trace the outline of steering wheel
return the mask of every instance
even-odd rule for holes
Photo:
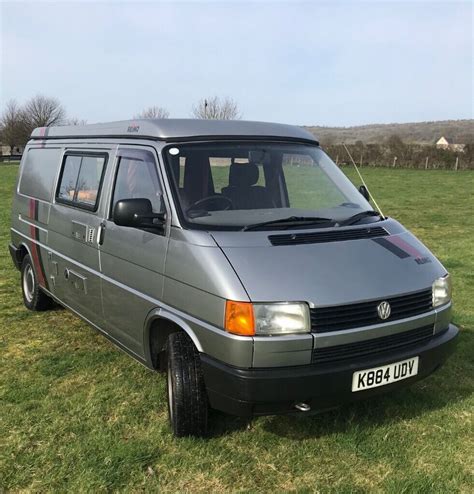
[[[231,199],[225,196],[221,195],[212,195],[198,200],[188,207],[186,211],[187,214],[194,210],[203,209],[212,211],[223,210],[228,210],[233,209],[233,203]],[[223,207],[219,207],[219,203],[223,203]],[[207,205],[207,207],[203,206]]]

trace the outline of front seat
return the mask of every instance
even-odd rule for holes
[[[259,181],[259,170],[258,166],[252,163],[232,163],[230,167],[229,176],[229,186],[222,189],[222,194],[232,200],[233,205],[233,209],[257,209],[274,208],[275,205],[266,187],[254,185]]]

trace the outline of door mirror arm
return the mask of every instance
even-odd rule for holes
[[[154,228],[163,229],[166,218],[166,213],[153,213],[151,214],[134,214],[134,219],[137,226],[149,228]],[[158,222],[154,224],[154,220],[158,220]]]
[[[134,218],[138,221],[142,220],[143,219],[159,219],[159,220],[164,222],[166,220],[166,216],[165,213],[155,213],[143,215],[144,214],[140,214],[134,213]]]

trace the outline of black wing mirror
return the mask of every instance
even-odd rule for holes
[[[145,198],[133,198],[120,200],[115,204],[113,212],[113,220],[115,224],[122,226],[140,228],[157,228],[162,229],[165,221],[165,213],[153,213],[152,205],[150,200]]]
[[[368,201],[370,201],[370,195],[368,191],[368,190],[365,185],[360,185],[359,189],[358,189],[362,196]]]

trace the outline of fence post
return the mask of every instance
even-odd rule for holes
[[[336,165],[338,165],[338,155],[336,155]]]
[[[396,166],[397,158],[395,155],[393,162],[393,167],[395,167]]]
[[[428,164],[429,158],[427,155],[425,163],[425,170],[429,169],[428,168]]]
[[[455,167],[455,171],[459,170],[458,169],[459,160],[459,156],[456,157]]]

